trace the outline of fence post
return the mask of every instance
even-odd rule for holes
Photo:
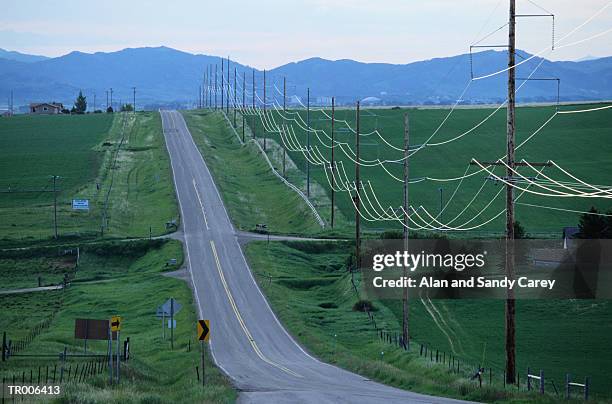
[[[489,385],[492,385],[492,369],[490,366],[489,373]]]
[[[585,379],[584,396],[585,401],[588,401],[589,393],[590,380],[589,377],[586,377]]]
[[[529,366],[527,369],[527,390],[530,391],[531,389],[531,380],[530,375],[531,375]]]
[[[540,373],[540,393],[543,394],[544,394],[544,372],[541,368]]]
[[[3,363],[6,359],[6,333],[4,330],[3,334],[2,345],[2,361]]]

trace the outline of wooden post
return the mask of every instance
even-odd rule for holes
[[[236,116],[237,110],[236,112],[237,94],[237,88],[236,83],[237,85],[237,79],[236,77],[237,71],[235,66],[234,71],[234,96],[233,115],[233,121],[234,129],[236,126]]]
[[[263,119],[267,118],[266,117],[266,71],[264,68],[263,73]],[[263,133],[264,137],[263,145],[264,153],[266,150],[266,141],[267,137],[265,127],[263,127]]]
[[[544,394],[544,380],[545,382],[544,376],[544,372],[541,368],[540,373],[540,393],[543,394]]]
[[[243,70],[243,82],[242,103],[242,113],[241,111],[242,119],[242,138],[243,144],[245,141],[245,114],[246,100],[245,96],[246,92],[245,81],[245,73]]]
[[[354,198],[355,208],[355,242],[356,264],[355,270],[359,270],[361,268],[360,255],[360,163],[360,102],[357,100],[356,107],[356,133],[355,137],[356,147],[355,180],[355,194]],[[354,271],[351,269],[351,279],[354,286]]]
[[[531,389],[531,379],[530,374],[531,376],[530,369],[528,366],[527,371],[527,390],[530,391]]]
[[[403,191],[403,207],[404,211],[403,230],[403,245],[404,251],[408,251],[409,243],[409,218],[408,214],[409,208],[409,188],[408,184],[409,180],[409,117],[407,112],[404,116],[404,150],[403,173],[404,180]],[[409,319],[408,296],[408,287],[403,287],[402,308],[402,335],[407,344],[409,344],[409,331],[408,323]],[[405,265],[403,268],[403,276],[407,278],[407,269]]]
[[[204,387],[205,383],[205,348],[204,343],[205,342],[201,341],[201,356],[202,374],[202,384]]]
[[[565,383],[565,387],[566,399],[569,399],[570,395],[570,374],[568,373],[566,374]]]
[[[515,19],[515,0],[509,0],[510,4],[509,11],[508,69],[508,93],[507,116],[507,166],[506,175],[510,177],[514,175],[513,171],[515,167],[515,148],[514,144],[515,134]],[[516,367],[515,314],[516,309],[513,289],[508,289],[506,302],[505,325],[506,375],[508,383],[514,383],[515,379]],[[514,194],[511,182],[506,185],[506,244],[505,265],[506,275],[509,280],[514,280]]]
[[[331,169],[330,167],[331,173],[331,214],[330,212],[331,218],[330,223],[332,229],[334,226],[334,215],[335,197],[335,193],[334,189],[335,185],[335,175],[334,177],[335,169],[334,151],[335,149],[334,128],[335,120],[335,97],[332,97],[331,112]]]
[[[306,112],[307,128],[306,132],[307,140],[307,150],[310,151],[310,89],[308,86],[307,91],[307,108]],[[310,163],[308,158],[306,162],[307,166],[307,181],[306,185],[307,197],[310,197]]]
[[[108,358],[109,367],[108,365],[109,371],[109,384],[111,384],[112,386],[113,379],[113,375],[112,354],[112,334],[110,321],[109,319],[108,326]],[[75,373],[75,377],[77,373],[77,371],[76,370]],[[78,370],[78,366],[77,364],[77,368]]]
[[[171,317],[170,321],[171,345],[171,349],[173,349],[173,337],[174,331],[173,333],[174,327],[174,299],[171,297],[170,301],[171,305],[171,314],[170,312]]]
[[[221,112],[223,112],[224,106],[224,62],[223,58],[219,58],[221,59],[221,88]]]
[[[589,395],[590,382],[590,378],[586,376],[585,380],[584,393],[584,397],[585,401],[588,401]]]
[[[283,77],[283,113],[286,113],[286,77]],[[282,143],[283,151],[283,177],[287,178],[286,177],[286,148],[284,142],[280,142]]]

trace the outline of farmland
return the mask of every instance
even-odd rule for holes
[[[158,113],[144,113],[135,115],[115,114],[116,115],[96,114],[76,116],[22,116],[0,121],[0,163],[2,168],[0,178],[0,237],[5,243],[30,242],[49,239],[54,235],[53,186],[52,175],[57,175],[57,216],[58,234],[60,238],[95,238],[100,236],[102,229],[106,237],[142,237],[166,233],[165,222],[178,218],[167,157]],[[90,200],[90,211],[73,211],[70,201],[76,198]]]
[[[484,161],[493,161],[505,155],[505,108],[496,112],[489,108],[457,108],[429,143],[441,145],[425,147],[410,157],[410,179],[415,182],[410,184],[410,203],[416,207],[423,206],[434,216],[439,215],[441,196],[443,210],[438,219],[444,223],[451,222],[450,227],[473,227],[467,234],[475,236],[501,232],[504,225],[502,184],[485,180],[486,172],[477,173],[461,181],[441,181],[477,172],[481,167],[468,165],[472,157]],[[612,111],[608,110],[579,114],[556,115],[541,131],[517,150],[517,160],[544,161],[552,160],[582,180],[594,184],[610,184],[612,164],[609,158],[612,148],[609,136],[612,131]],[[408,112],[410,120],[410,145],[424,144],[450,112],[443,108],[431,109],[411,108],[407,109],[361,109],[360,133],[369,133],[377,129],[387,142],[401,149],[403,145],[403,115]],[[580,211],[596,206],[601,212],[611,208],[610,204],[596,199],[543,197],[526,193],[517,200],[516,216],[530,234],[559,238],[562,227],[576,225],[579,214],[527,206],[521,203]],[[379,166],[361,166],[361,179],[371,200],[372,194],[366,184],[370,181],[383,208],[392,205],[395,209],[402,204],[402,185]],[[517,146],[526,140],[555,113],[555,107],[522,107],[517,110]],[[361,137],[361,158],[365,160],[399,160],[404,153],[390,148],[376,134]],[[355,109],[336,109],[335,138],[354,149],[355,137],[340,121],[345,120],[355,129]],[[330,132],[330,109],[324,113],[312,111],[310,115],[311,126]],[[329,161],[331,157],[330,141],[324,134],[310,134],[310,140]],[[336,161],[344,165],[349,181],[354,180],[354,163],[336,146]],[[355,217],[349,196],[340,194],[337,199],[337,207],[347,218]],[[397,222],[362,221],[366,229],[401,229]],[[330,193],[328,181],[321,166],[311,166],[314,180]],[[546,167],[544,173],[557,180],[573,181],[554,167]],[[301,152],[289,152],[291,158],[302,171],[306,171],[306,160]],[[396,178],[402,179],[402,164],[389,163],[384,166]],[[290,120],[286,120],[292,125],[302,146],[306,145],[306,132]],[[303,109],[283,114],[288,117],[299,115],[306,122],[306,114]],[[534,177],[536,173],[526,166],[520,170],[527,177]],[[561,106],[561,110],[584,109],[585,105]],[[277,113],[271,113],[278,125],[284,121]],[[472,131],[468,131],[491,114],[491,118]],[[361,196],[365,209],[372,211],[367,201]],[[504,176],[501,166],[495,170],[496,175]],[[424,177],[441,179],[417,181]],[[458,185],[460,189],[449,202]],[[260,122],[257,135],[262,136]],[[278,140],[279,135],[268,135]]]

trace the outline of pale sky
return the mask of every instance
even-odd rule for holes
[[[146,1],[105,0],[67,2],[63,1],[3,0],[0,15],[0,48],[34,54],[57,56],[76,50],[84,52],[115,51],[128,47],[155,46],[163,45],[190,52],[214,55],[230,55],[234,60],[260,68],[272,68],[285,63],[317,56],[330,59],[352,59],[367,62],[407,63],[419,60],[467,53],[470,44],[507,22],[508,0],[262,0],[210,1],[206,0]],[[605,10],[581,29],[563,41],[559,45],[575,42],[612,29],[612,3],[608,0],[533,0],[541,9],[528,0],[517,0],[517,14],[543,13],[543,9],[555,14],[555,35],[558,40],[607,5]],[[517,24],[517,46],[533,54],[551,45],[551,18],[519,18]],[[589,56],[612,56],[612,31],[593,40],[541,55],[554,60],[574,60]],[[506,43],[507,27],[482,43],[492,44]]]

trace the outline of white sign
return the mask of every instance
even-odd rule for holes
[[[167,323],[167,328],[176,328],[176,319],[172,320],[168,320]]]
[[[89,210],[89,200],[87,199],[73,199],[72,202],[72,209],[75,210]]]

